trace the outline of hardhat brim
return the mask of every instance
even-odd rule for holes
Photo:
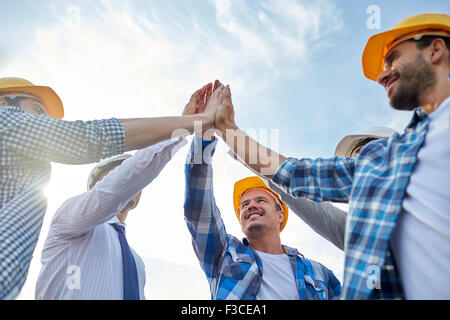
[[[387,138],[382,136],[366,135],[350,135],[343,138],[336,147],[334,155],[337,157],[342,157],[340,158],[349,157],[351,153],[351,152],[354,148],[358,142],[364,139],[371,138],[378,139],[383,138]]]
[[[235,212],[238,219],[240,222],[240,217],[239,208],[241,197],[245,192],[251,189],[264,189],[268,191],[271,195],[277,199],[283,210],[284,214],[284,219],[282,223],[280,229],[280,233],[286,225],[288,217],[288,208],[286,204],[282,201],[279,195],[272,190],[263,182],[261,178],[254,176],[255,177],[250,177],[237,181],[234,186],[233,197],[233,203]]]
[[[444,30],[450,32],[448,25],[438,24],[420,24],[420,25],[404,27],[383,32],[375,35],[369,38],[362,55],[362,65],[365,76],[371,80],[376,81],[383,69],[385,56],[388,51],[393,45],[396,41],[399,37],[416,32],[420,34],[423,30],[423,35],[431,35],[434,33],[439,33],[439,30],[443,31]]]
[[[48,115],[53,118],[62,119],[64,115],[63,105],[61,100],[54,90],[49,87],[45,86],[37,86],[31,85],[33,86],[24,86],[1,88],[0,92],[13,91],[17,91],[26,92],[36,96],[42,101],[46,108]]]

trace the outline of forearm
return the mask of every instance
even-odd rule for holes
[[[57,234],[68,236],[76,236],[84,233],[107,221],[120,212],[128,203],[138,193],[155,179],[177,149],[181,144],[180,140],[176,141],[168,141],[142,149],[136,152],[134,156],[126,160],[119,166],[110,172],[100,181],[95,186],[92,190],[67,200],[58,210],[52,222],[52,228]]]
[[[248,167],[257,174],[269,179],[273,177],[281,164],[285,161],[285,157],[270,149],[260,144],[243,131],[236,127],[230,126],[225,129],[220,131],[225,141],[235,155]]]
[[[194,129],[203,130],[211,128],[214,124],[214,119],[204,114],[195,114],[193,115],[174,117],[145,118],[139,119],[119,119],[125,131],[125,147],[126,151],[140,149],[159,142],[180,136],[185,136],[194,132]]]

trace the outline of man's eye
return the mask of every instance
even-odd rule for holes
[[[388,66],[392,65],[392,63],[396,60],[398,56],[397,52],[395,52],[393,53],[387,57],[386,62],[386,63]]]

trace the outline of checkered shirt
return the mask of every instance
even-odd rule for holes
[[[211,158],[217,142],[209,143],[195,137],[186,164],[186,179],[185,218],[189,230],[192,236],[193,247],[210,286],[211,298],[215,300],[254,300],[261,284],[263,268],[262,263],[256,252],[251,247],[247,239],[240,240],[231,235],[227,234],[220,212],[215,203],[213,192],[213,172],[211,164]],[[313,299],[335,299],[339,297],[341,290],[341,284],[331,271],[319,263],[305,258],[296,249],[285,246],[296,280],[300,300]],[[202,154],[205,154],[205,161],[202,161]]]
[[[52,118],[45,115],[34,116],[25,112],[20,107],[1,107],[0,112],[0,248],[0,299],[14,299],[19,293],[25,281],[32,256],[40,231],[46,209],[47,203],[42,191],[49,181],[51,170],[50,162],[55,162],[67,164],[84,164],[98,161],[103,158],[124,152],[124,131],[120,122],[116,119],[90,121],[86,122],[78,121],[64,121]]]
[[[413,171],[419,150],[423,144],[428,127],[429,117],[418,107],[414,112],[413,119],[402,134],[395,134],[387,140],[383,139],[374,141],[366,145],[356,159],[344,158],[320,159],[313,160],[289,158],[279,168],[272,181],[297,198],[304,196],[316,201],[349,202],[349,210],[347,215],[345,241],[345,258],[344,279],[342,299],[403,299],[404,295],[389,243],[390,237],[401,209],[403,200],[410,177]]]

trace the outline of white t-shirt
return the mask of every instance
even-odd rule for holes
[[[299,296],[294,272],[290,263],[288,255],[284,254],[270,254],[258,251],[257,253],[261,260],[263,265],[262,280],[261,286],[256,296],[256,300],[298,300]]]
[[[450,96],[441,104],[439,108],[429,115],[430,121],[423,147],[419,150],[415,169],[411,176],[402,205],[403,209],[400,214],[391,239],[392,247],[399,271],[405,293],[407,299],[450,299],[450,142]]]

